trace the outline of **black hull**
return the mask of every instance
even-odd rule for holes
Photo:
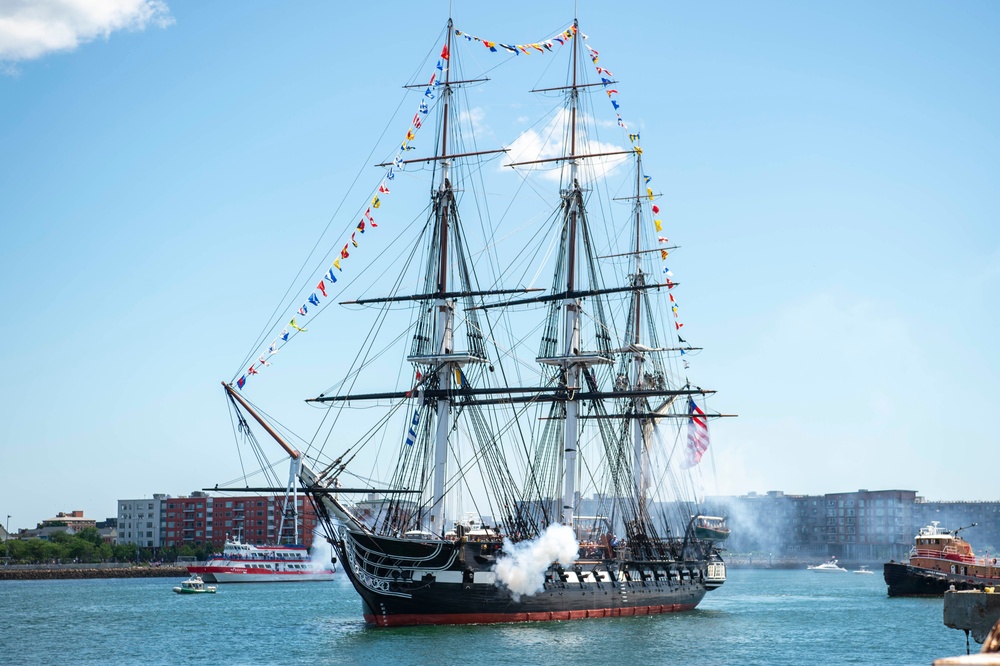
[[[472,624],[562,620],[656,614],[693,610],[709,590],[723,584],[725,567],[715,553],[712,561],[714,578],[707,579],[708,560],[699,558],[678,562],[638,562],[602,560],[581,561],[565,571],[555,566],[546,571],[543,590],[527,595],[516,595],[495,580],[493,557],[482,553],[495,552],[492,544],[433,542],[412,542],[354,534],[339,543],[345,555],[343,567],[362,599],[365,622],[380,627],[444,624]]]
[[[499,594],[496,585],[472,585],[468,586],[441,584],[423,594],[416,594],[406,600],[366,591],[362,594],[365,620],[369,625],[385,627],[437,624],[476,624],[563,620],[657,614],[693,610],[706,594],[705,586],[690,586],[686,589],[672,590],[653,587],[646,588],[608,583],[601,589],[586,589],[586,584],[551,587],[515,602],[510,595]]]
[[[914,567],[904,563],[891,562],[884,564],[883,576],[888,588],[888,596],[894,597],[917,596],[941,596],[953,586],[957,590],[965,590],[980,589],[988,585],[993,585],[997,583],[997,579],[987,579],[974,576],[953,574],[945,572]]]

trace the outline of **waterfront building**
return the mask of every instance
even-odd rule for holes
[[[56,533],[64,533],[72,535],[77,532],[73,527],[62,525],[50,525],[45,527],[37,527],[33,529],[20,529],[16,536],[12,535],[12,538],[24,540],[33,539],[49,540],[52,535]]]
[[[716,496],[705,499],[706,512],[727,516],[732,533],[726,545],[730,552],[761,557],[801,560],[834,557],[845,561],[865,563],[906,559],[918,529],[938,520],[942,529],[952,530],[978,523],[964,534],[980,554],[1000,550],[1000,502],[929,502],[912,490],[860,490],[853,492],[830,493],[823,495],[788,495],[781,491],[770,491],[764,494],[750,493],[743,496]]]
[[[68,513],[60,512],[54,517],[43,520],[37,527],[42,528],[57,526],[64,526],[72,528],[73,532],[78,532],[83,529],[89,527],[96,527],[96,521],[85,517],[83,510],[75,510]]]
[[[763,494],[752,492],[742,496],[715,496],[706,498],[706,513],[725,516],[732,531],[726,545],[730,551],[777,558],[800,557],[815,557],[827,551],[826,512],[826,502],[824,496],[790,495],[780,491],[769,491]]]
[[[919,528],[938,520],[942,528],[952,530],[978,523],[963,534],[980,554],[1000,551],[1000,502],[927,501],[912,490],[863,490],[817,495],[795,495],[776,490],[760,494],[752,492],[742,496],[710,496],[701,507],[704,514],[726,516],[732,532],[725,545],[729,553],[776,560],[812,561],[835,557],[846,562],[872,563],[905,559]],[[192,492],[189,496],[152,495],[152,499],[118,500],[117,529],[116,543],[147,547],[211,545],[221,551],[228,535],[240,536],[244,541],[258,545],[291,541],[290,521],[282,521],[286,509],[284,495],[214,497],[204,492]],[[299,541],[309,547],[318,521],[311,501],[298,497],[298,511],[302,521]],[[608,502],[599,495],[578,498],[580,515],[599,517]],[[373,494],[357,502],[358,513],[372,520],[383,510],[384,499]],[[683,516],[692,510],[688,504],[658,504],[650,509],[655,513]],[[619,516],[603,516],[619,535],[625,531]],[[65,514],[49,520],[63,519]]]
[[[1000,551],[1000,501],[925,501],[917,502],[914,507],[914,521],[921,526],[929,525],[936,521],[941,528],[952,530],[964,528],[961,534],[975,549],[977,553],[983,555],[987,552],[994,554]]]
[[[157,547],[162,546],[161,528],[162,502],[166,495],[158,494],[151,498],[124,500],[118,500],[117,523],[117,544],[133,544],[139,547]]]
[[[901,559],[908,553],[918,526],[914,518],[914,507],[918,499],[916,491],[904,490],[870,491],[863,489],[856,492],[826,494],[826,520],[829,554],[846,560],[857,561]]]
[[[254,495],[214,497],[204,492],[196,491],[187,496],[172,496],[165,494],[154,494],[152,499],[118,500],[117,544],[135,544],[141,547],[171,547],[211,545],[221,551],[228,536],[240,537],[243,541],[257,545],[292,542],[294,532],[291,520],[292,506],[286,507],[284,495]],[[298,512],[300,519],[298,542],[310,547],[318,521],[311,502],[300,496],[298,500]]]

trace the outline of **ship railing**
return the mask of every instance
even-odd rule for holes
[[[964,564],[977,564],[977,559],[974,555],[960,554],[953,550],[948,550],[916,549],[910,552],[911,557],[918,557],[942,559],[951,562],[960,562]]]

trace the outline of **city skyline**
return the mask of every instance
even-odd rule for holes
[[[1000,80],[999,8],[993,5],[719,3],[706,7],[660,2],[628,15],[598,3],[580,2],[581,28],[619,79],[620,94],[663,189],[664,225],[675,243],[689,341],[705,350],[691,360],[691,382],[717,390],[710,407],[740,417],[713,421],[708,456],[696,471],[704,495],[735,495],[779,489],[803,494],[906,487],[929,499],[995,500],[995,483],[962,468],[987,462],[996,447],[989,415],[996,396],[1000,354],[991,337],[999,322],[992,295],[1000,278],[1000,229],[997,225]],[[0,369],[5,420],[0,458],[0,508],[20,528],[75,508],[102,520],[118,498],[223,485],[245,473],[218,382],[235,380],[263,325],[328,224],[344,224],[341,206],[359,172],[373,178],[371,145],[382,132],[399,133],[393,117],[416,65],[438,54],[449,6],[340,6],[311,2],[233,12],[225,5],[130,1],[112,17],[63,12],[58,3],[39,2],[31,24],[15,7],[0,9],[11,28],[0,36],[0,215],[6,234],[0,253]],[[301,402],[329,387],[339,340],[364,333],[327,318],[246,393],[252,401],[265,394],[282,422],[303,435],[314,432],[318,413]],[[503,6],[455,2],[455,27],[520,43],[553,34],[573,21],[571,4],[517,2]],[[506,146],[524,132],[519,107],[547,64],[539,55],[522,69],[505,113],[482,117],[483,143]],[[489,71],[500,55],[470,52],[470,71]],[[36,509],[39,486],[52,504]]]
[[[995,502],[1000,500],[978,500],[961,498],[939,497],[929,498],[919,491],[912,488],[862,488],[849,490],[842,489],[811,493],[787,491],[783,489],[771,489],[764,491],[752,490],[735,494],[708,495],[705,499],[708,504],[721,498],[731,499],[760,498],[771,497],[800,498],[805,497],[816,498],[860,492],[882,493],[887,492],[913,492],[918,500],[928,503],[960,503]],[[194,490],[182,493],[154,492],[130,498],[119,497],[114,500],[114,510],[106,516],[78,508],[61,508],[53,511],[29,525],[18,524],[10,530],[14,535],[21,529],[35,529],[41,522],[57,519],[59,513],[69,513],[75,511],[83,511],[83,517],[99,523],[117,517],[119,503],[151,500],[186,499],[201,496],[206,496],[218,500],[232,499],[238,497],[242,499],[256,495],[243,494],[239,495],[223,494],[210,490]],[[585,495],[582,500],[586,501],[594,498]],[[456,510],[456,518],[461,516],[462,511]],[[39,515],[46,512],[34,511]]]

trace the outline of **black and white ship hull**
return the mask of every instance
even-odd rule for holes
[[[550,567],[544,574],[543,588],[532,594],[516,595],[497,578],[492,554],[500,544],[410,540],[350,534],[339,544],[345,555],[345,570],[362,598],[365,622],[379,627],[437,624],[463,624],[563,620],[655,614],[693,610],[708,590],[721,585],[725,578],[725,564],[718,558],[682,561],[580,560],[570,568]]]

